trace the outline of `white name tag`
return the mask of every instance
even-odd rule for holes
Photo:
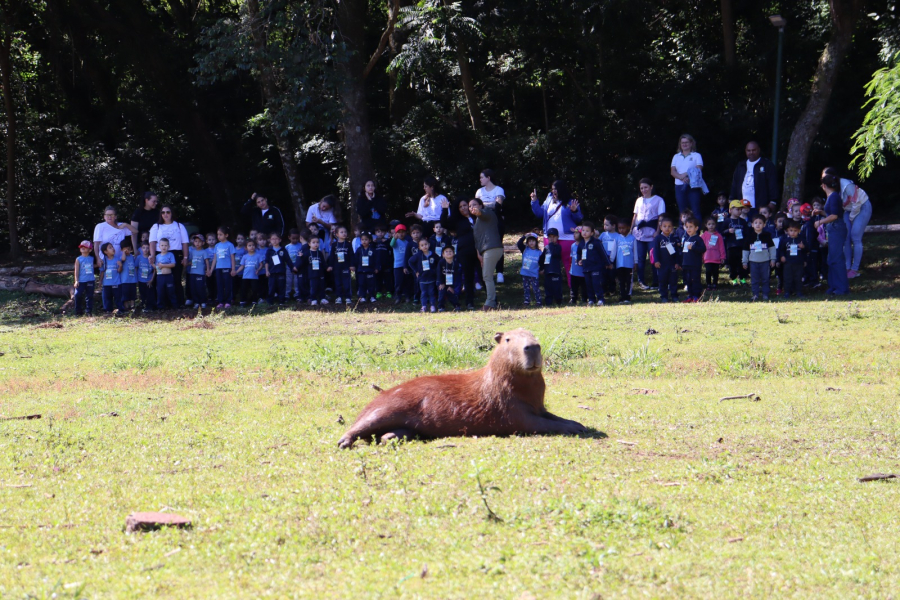
[[[735,236],[737,240],[742,240],[743,238],[743,230],[739,228],[735,229]]]
[[[587,250],[586,248],[582,250],[582,255],[581,259],[586,261],[587,257]]]
[[[107,269],[105,275],[105,279],[110,280],[113,278],[113,272],[111,269]]]
[[[427,259],[422,261],[422,270],[425,271],[430,271],[430,263]]]
[[[764,245],[762,242],[759,241],[755,242],[751,245],[751,250],[755,252],[760,252],[764,249]]]
[[[725,217],[724,213],[719,213],[717,217],[717,221],[721,223],[722,222],[724,222],[724,217]]]
[[[683,247],[683,252],[689,252],[693,244],[693,242],[688,241],[687,243],[686,241]]]
[[[631,252],[631,248],[628,246],[624,246],[621,250],[622,257],[623,256],[630,256]]]
[[[314,270],[319,270],[320,266],[320,261],[317,259],[312,259],[311,262],[313,271]]]
[[[342,251],[338,251],[337,254],[338,262],[342,264],[345,260],[345,253]]]
[[[665,245],[665,247],[669,254],[671,255],[675,253],[675,250],[672,244],[667,242]]]
[[[272,257],[272,261],[274,266],[278,266],[282,263],[281,262],[278,255],[273,253]]]
[[[524,258],[523,260],[522,269],[526,271],[531,270],[533,267],[533,260],[530,258]]]
[[[448,273],[445,275],[446,285],[448,286],[452,286],[453,284],[453,273]]]
[[[363,267],[368,267],[369,265],[369,256],[365,255],[364,254],[361,258],[361,263]]]
[[[774,248],[777,250],[779,247],[780,242],[780,238],[777,238],[777,237],[773,239]]]
[[[714,234],[710,236],[710,244],[711,246],[715,246],[716,245],[718,240],[718,236]]]
[[[789,252],[790,256],[798,256],[799,245],[795,244],[790,244],[789,247]]]
[[[140,274],[141,272],[141,278],[148,278],[149,276],[150,271],[148,267],[144,266],[141,269]]]
[[[611,241],[607,242],[607,252],[611,254],[615,253],[616,247],[616,242],[614,241]]]
[[[549,253],[545,254],[544,263],[545,265],[549,265],[551,261],[551,255],[552,254]]]

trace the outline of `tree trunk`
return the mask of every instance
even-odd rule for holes
[[[804,192],[808,157],[812,145],[825,116],[829,100],[835,85],[839,68],[851,45],[853,32],[859,15],[864,4],[864,0],[832,0],[831,5],[832,22],[833,28],[830,40],[819,59],[817,69],[812,83],[809,101],[800,116],[791,135],[786,159],[783,192],[783,205],[789,198],[802,198]]]
[[[408,84],[398,89],[397,85],[398,75],[397,70],[392,70],[388,74],[390,84],[389,91],[390,113],[391,122],[394,126],[401,124],[415,103],[415,92]],[[407,29],[394,27],[391,32],[389,40],[391,59],[395,58],[408,38],[410,33]],[[398,8],[411,5],[414,0],[400,0]]]
[[[467,53],[461,43],[457,43],[457,56],[462,84],[473,129],[477,132],[481,132],[483,129],[482,115],[476,93],[470,64]]]
[[[357,222],[355,197],[362,189],[366,181],[374,178],[374,170],[371,146],[371,137],[365,81],[363,76],[365,65],[365,27],[368,4],[367,0],[341,0],[337,6],[337,21],[341,36],[350,51],[350,57],[339,65],[343,75],[339,91],[343,107],[342,131],[347,163],[349,181],[351,225]]]
[[[272,122],[270,126],[271,133],[274,138],[291,196],[297,227],[301,229],[305,222],[306,210],[304,203],[304,193],[297,166],[294,160],[294,152],[290,138],[282,132],[279,124]],[[259,81],[263,94],[266,105],[275,104],[278,93],[278,89],[272,67],[269,61],[265,59],[266,51],[266,34],[259,16],[259,5],[258,0],[247,0],[248,11],[251,22],[251,34],[253,41]]]
[[[43,283],[34,279],[15,277],[4,277],[0,276],[0,290],[4,291],[21,292],[32,294],[43,294],[49,296],[70,299],[74,293],[74,287],[69,285]]]
[[[6,198],[9,234],[10,238],[10,256],[14,258],[18,257],[21,251],[19,242],[17,226],[17,209],[16,205],[17,183],[15,165],[17,133],[16,129],[15,106],[13,96],[11,69],[12,69],[11,56],[12,28],[11,17],[5,9],[2,37],[0,41],[0,79],[2,79],[2,88],[4,99],[4,106],[7,118],[7,129],[6,133],[7,175]]]
[[[724,55],[726,65],[730,68],[736,67],[735,36],[732,0],[721,0],[721,13],[723,33]]]

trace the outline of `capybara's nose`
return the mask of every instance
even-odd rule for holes
[[[528,353],[539,352],[540,352],[541,348],[539,344],[531,344],[533,345],[528,345],[524,347],[524,351]]]

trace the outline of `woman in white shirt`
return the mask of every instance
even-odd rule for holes
[[[158,223],[152,226],[149,233],[150,253],[150,263],[155,265],[155,258],[158,251],[158,241],[166,238],[169,243],[169,250],[175,257],[175,266],[172,270],[175,287],[176,296],[179,306],[184,305],[184,291],[182,285],[182,280],[185,266],[187,266],[189,259],[188,251],[189,243],[189,236],[184,225],[174,220],[174,214],[171,205],[163,205],[160,210],[160,217]]]
[[[104,221],[96,225],[93,234],[93,247],[95,255],[96,264],[99,269],[102,255],[101,249],[102,245],[107,242],[112,243],[118,258],[120,251],[121,243],[125,238],[137,233],[137,228],[129,224],[117,222],[117,209],[113,206],[107,206],[104,211],[103,217]]]
[[[326,236],[326,243],[330,237],[332,229],[339,221],[340,216],[337,198],[333,195],[327,195],[321,199],[318,203],[309,207],[306,217],[307,226],[314,223],[318,225],[320,229],[320,235]]]
[[[648,289],[645,282],[645,262],[655,237],[659,232],[659,219],[665,212],[665,201],[657,195],[653,194],[653,181],[648,178],[642,178],[639,183],[639,187],[641,195],[636,201],[633,213],[632,229],[636,242],[636,257],[635,269],[637,273],[639,285],[642,289]],[[652,289],[657,289],[659,285],[657,270],[651,266],[652,278]]]
[[[503,212],[503,203],[505,200],[505,192],[503,188],[494,184],[492,179],[496,176],[491,169],[485,169],[480,173],[479,180],[482,187],[476,191],[475,197],[482,200],[485,207],[490,208],[494,211],[498,218],[498,228],[501,239],[505,234],[505,224]],[[502,256],[496,268],[497,283],[504,283],[504,270],[505,262]]]
[[[671,174],[675,182],[675,194],[679,212],[689,208],[693,212],[693,216],[702,222],[701,211],[702,190],[698,188],[691,188],[688,170],[693,167],[698,167],[702,172],[703,162],[701,155],[697,152],[695,139],[690,134],[683,134],[679,140],[679,152],[673,157],[670,168]]]
[[[440,221],[442,209],[442,202],[448,199],[440,193],[439,184],[436,178],[432,176],[427,176],[424,180],[423,186],[425,193],[420,200],[416,212],[411,212],[406,214],[406,218],[415,218],[424,222],[426,228],[425,237],[429,237],[434,223]]]

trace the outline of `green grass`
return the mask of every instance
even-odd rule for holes
[[[876,472],[899,472],[900,302],[895,297],[896,249],[886,237],[852,300],[751,304],[729,291],[720,300],[696,305],[657,305],[644,292],[635,306],[424,315],[401,311],[355,312],[277,311],[177,320],[59,318],[51,313],[56,303],[8,295],[0,301],[0,417],[42,413],[40,421],[0,421],[0,598],[262,597],[470,598],[721,597],[887,597],[900,583],[895,555],[900,482],[857,483],[856,477]],[[375,391],[419,374],[481,366],[490,352],[493,332],[521,326],[534,331],[545,349],[548,408],[597,431],[584,437],[458,438],[337,450],[336,442]],[[125,535],[124,520],[131,511],[168,510],[193,518],[193,529]],[[723,396],[758,394],[759,398],[718,401]]]

